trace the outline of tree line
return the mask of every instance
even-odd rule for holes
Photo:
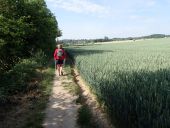
[[[134,40],[145,39],[160,38],[170,37],[170,35],[160,34],[153,34],[151,35],[138,37],[134,37],[120,38],[110,38],[106,36],[104,38],[94,39],[76,39],[78,40],[74,39],[64,39],[60,41],[67,45],[72,44],[82,44],[86,45],[88,43],[92,44],[93,43],[102,42],[117,41],[131,40],[136,41]]]
[[[0,74],[5,72],[7,71],[16,64],[19,60],[23,58],[27,58],[34,54],[36,51],[41,50],[45,52],[47,54],[51,54],[54,48],[55,44],[55,38],[59,36],[61,36],[61,31],[59,30],[57,21],[55,17],[47,7],[45,1],[43,0],[0,0]]]

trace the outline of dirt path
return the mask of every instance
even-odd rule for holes
[[[78,128],[77,124],[76,123],[77,117],[78,105],[76,105],[75,101],[77,97],[74,96],[69,93],[63,86],[67,84],[69,87],[69,82],[72,82],[67,79],[67,76],[60,76],[55,75],[52,92],[52,94],[49,100],[48,106],[46,110],[46,117],[43,125],[44,127],[45,128]],[[65,84],[62,83],[63,80]]]
[[[77,124],[77,120],[78,110],[80,107],[80,105],[77,105],[75,102],[77,98],[77,96],[73,96],[64,86],[69,86],[72,81],[73,83],[73,80],[68,80],[67,76],[61,76],[55,75],[53,83],[52,95],[50,97],[47,109],[46,110],[46,117],[43,124],[44,128],[79,128]],[[93,116],[92,117],[94,122],[98,128],[115,128],[110,122],[108,119],[107,115],[102,110],[98,104],[96,100],[96,96],[92,94],[90,90],[83,79],[81,77],[78,72],[74,67],[71,72],[71,73],[73,76],[74,81],[81,89],[81,96],[82,96],[86,99],[85,104],[87,104],[90,108]]]

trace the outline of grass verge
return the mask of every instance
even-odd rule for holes
[[[69,87],[67,81],[65,84],[64,82],[62,83],[66,85],[64,87],[70,91],[73,95],[77,95],[78,97],[76,101],[76,103],[81,105],[81,106],[78,110],[77,122],[80,128],[97,128],[97,126],[93,119],[92,114],[92,113],[89,107],[86,103],[86,99],[82,96],[82,91],[78,84],[77,83],[76,74],[74,72],[74,65],[71,60],[72,59],[68,59],[65,67],[64,67],[66,75],[67,75],[68,80],[70,80]]]
[[[3,128],[42,128],[42,123],[45,115],[44,110],[45,110],[52,87],[52,83],[54,75],[54,69],[51,62],[51,64],[47,67],[42,70],[36,69],[34,75],[29,75],[30,80],[27,87],[25,91],[18,92],[15,94],[8,97],[9,100],[10,98],[10,102],[7,102],[1,106],[0,107],[0,127]]]
[[[44,111],[46,107],[49,97],[51,92],[52,86],[53,83],[52,83],[54,76],[54,69],[49,67],[49,68],[46,69],[43,73],[43,79],[40,83],[41,85],[40,89],[41,91],[41,96],[33,102],[32,103],[31,109],[27,115],[27,121],[24,126],[23,128],[33,127],[38,128],[42,128],[43,118],[44,120],[45,115]]]

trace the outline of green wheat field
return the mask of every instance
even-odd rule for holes
[[[67,49],[69,53],[74,59],[75,64],[83,78],[87,81],[88,84],[96,95],[101,103],[104,104],[107,111],[111,119],[116,125],[128,128],[170,128],[170,38],[163,38],[161,39],[152,39],[148,40],[132,41],[121,43],[100,44],[96,45],[82,46],[69,47]]]

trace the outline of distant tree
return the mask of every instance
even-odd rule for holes
[[[105,36],[104,39],[104,41],[108,41],[109,39],[109,37]]]
[[[57,32],[57,37],[61,37],[62,36],[62,32],[63,31],[59,30]]]

